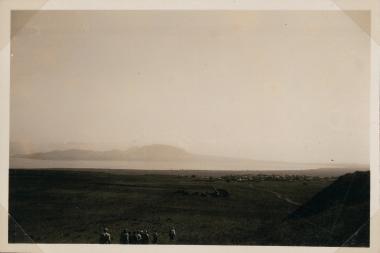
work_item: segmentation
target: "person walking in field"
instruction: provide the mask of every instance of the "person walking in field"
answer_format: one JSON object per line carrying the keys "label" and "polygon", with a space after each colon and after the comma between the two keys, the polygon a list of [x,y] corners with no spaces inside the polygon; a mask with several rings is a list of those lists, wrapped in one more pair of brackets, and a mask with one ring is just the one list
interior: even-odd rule
{"label": "person walking in field", "polygon": [[136,244],[137,243],[136,232],[137,231],[133,231],[131,235],[130,236],[130,244]]}
{"label": "person walking in field", "polygon": [[103,233],[100,234],[100,236],[99,243],[102,244],[110,244],[111,242],[111,235],[108,230],[108,228],[104,228]]}
{"label": "person walking in field", "polygon": [[176,232],[174,227],[173,226],[169,232],[169,235],[170,241],[174,241],[176,238]]}
{"label": "person walking in field", "polygon": [[127,229],[125,229],[121,232],[120,237],[120,244],[129,244],[130,242],[130,237],[129,233]]}
{"label": "person walking in field", "polygon": [[149,244],[149,235],[147,230],[143,231],[141,231],[142,241],[143,244]]}
{"label": "person walking in field", "polygon": [[141,233],[137,231],[136,234],[136,244],[141,244],[142,242],[142,237]]}
{"label": "person walking in field", "polygon": [[158,233],[159,232],[155,231],[152,236],[152,242],[153,244],[157,244],[158,242]]}

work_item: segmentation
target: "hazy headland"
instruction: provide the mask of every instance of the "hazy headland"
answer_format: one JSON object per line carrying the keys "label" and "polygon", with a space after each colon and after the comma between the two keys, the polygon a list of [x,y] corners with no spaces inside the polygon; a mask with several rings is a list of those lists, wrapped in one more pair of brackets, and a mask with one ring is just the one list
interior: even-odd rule
{"label": "hazy headland", "polygon": [[279,174],[289,173],[304,174],[308,170],[307,174],[322,175],[337,175],[358,170],[368,170],[368,166],[360,164],[341,164],[331,163],[327,164],[317,163],[298,163],[274,161],[266,161],[195,154],[189,152],[184,149],[168,145],[157,144],[137,147],[133,147],[123,150],[116,150],[98,151],[79,149],[67,149],[25,154],[13,154],[10,158],[10,168],[28,169],[39,168],[92,169],[112,169],[135,170],[144,170],[137,173],[145,173],[144,169],[156,173],[170,173],[174,171],[180,171],[185,174],[194,173],[189,171],[194,171],[199,174],[211,173],[218,174],[267,173],[267,172]]}

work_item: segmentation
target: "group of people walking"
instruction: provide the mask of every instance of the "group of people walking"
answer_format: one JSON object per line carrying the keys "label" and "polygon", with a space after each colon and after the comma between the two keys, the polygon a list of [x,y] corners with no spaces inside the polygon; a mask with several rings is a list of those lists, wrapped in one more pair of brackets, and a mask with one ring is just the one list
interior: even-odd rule
{"label": "group of people walking", "polygon": [[[134,231],[132,232],[128,231],[128,229],[121,230],[119,243],[122,244],[157,244],[159,240],[159,234],[156,230],[151,234],[149,234],[147,230]],[[112,240],[112,238],[108,228],[104,228],[103,232],[100,234],[99,243],[104,244],[110,244]],[[169,238],[172,242],[176,240],[176,232],[174,227],[172,227],[169,231],[168,236],[169,234]]]}

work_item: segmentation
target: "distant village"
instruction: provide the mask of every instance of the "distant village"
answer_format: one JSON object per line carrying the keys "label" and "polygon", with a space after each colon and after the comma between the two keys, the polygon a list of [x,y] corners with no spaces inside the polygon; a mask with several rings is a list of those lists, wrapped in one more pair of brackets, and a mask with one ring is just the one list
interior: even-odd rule
{"label": "distant village", "polygon": [[[216,182],[220,181],[230,183],[234,183],[253,182],[258,183],[264,181],[273,181],[300,182],[304,185],[308,185],[308,182],[325,181],[335,181],[337,177],[310,176],[306,175],[299,175],[291,174],[277,175],[258,174],[254,175],[237,175],[213,176],[185,175],[177,175],[180,177],[184,177],[191,178],[197,181],[212,182]],[[183,189],[179,189],[174,192],[175,194],[179,194],[183,196],[197,196],[204,197],[225,198],[230,196],[230,192],[225,189],[220,188],[216,188],[212,185],[213,191],[191,191]],[[277,195],[281,198],[279,194],[272,192]]]}
{"label": "distant village", "polygon": [[278,175],[270,174],[272,175],[266,174],[259,174],[255,175],[229,175],[217,177],[210,176],[182,175],[188,177],[195,178],[198,180],[213,182],[217,181],[234,182],[250,182],[273,181],[289,181],[287,182],[296,181],[301,181],[305,182],[312,181],[334,181],[338,178],[335,176],[318,176],[298,175],[292,174]]}

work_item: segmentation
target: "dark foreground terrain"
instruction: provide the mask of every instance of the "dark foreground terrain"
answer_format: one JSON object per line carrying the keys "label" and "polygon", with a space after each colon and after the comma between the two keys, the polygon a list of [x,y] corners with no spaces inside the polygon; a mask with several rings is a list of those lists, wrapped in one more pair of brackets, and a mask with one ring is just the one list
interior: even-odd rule
{"label": "dark foreground terrain", "polygon": [[253,245],[357,246],[369,247],[369,172],[356,172],[337,177],[298,177],[254,176],[208,177],[196,175],[152,175],[131,174],[114,171],[10,170],[10,198],[9,241],[16,243],[26,242],[51,243],[98,243],[99,234],[103,227],[108,227],[113,239],[112,243],[118,243],[120,231],[127,227],[130,231],[139,230],[158,231],[160,244],[170,244],[168,236],[169,229],[174,226],[177,232],[176,244],[218,244]]}

